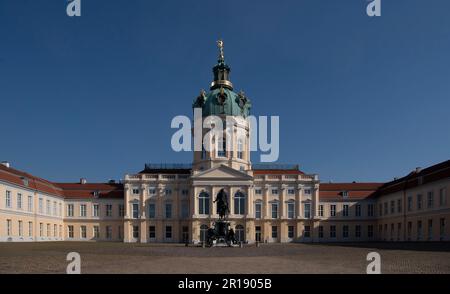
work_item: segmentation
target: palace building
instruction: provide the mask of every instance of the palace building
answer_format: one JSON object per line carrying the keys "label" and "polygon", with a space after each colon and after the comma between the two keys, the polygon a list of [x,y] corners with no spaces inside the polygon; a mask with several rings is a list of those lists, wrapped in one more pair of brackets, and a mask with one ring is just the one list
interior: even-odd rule
{"label": "palace building", "polygon": [[418,169],[404,177],[387,183],[320,183],[318,175],[303,173],[297,165],[253,164],[250,159],[250,126],[245,118],[250,114],[251,102],[243,92],[236,93],[230,79],[230,68],[225,62],[222,43],[220,54],[217,65],[213,69],[214,76],[209,92],[202,91],[193,104],[193,108],[201,108],[203,117],[214,115],[225,121],[227,115],[234,118],[232,130],[224,133],[221,139],[209,138],[210,150],[194,151],[192,165],[148,164],[139,173],[126,175],[121,182],[89,183],[83,179],[76,183],[55,183],[12,168],[7,161],[0,165],[0,241],[107,241],[153,243],[198,243],[206,240],[206,231],[218,217],[215,197],[222,188],[227,194],[230,211],[228,218],[239,242],[336,242],[391,241],[450,241],[450,209],[448,192],[450,188],[450,160],[422,170]]}

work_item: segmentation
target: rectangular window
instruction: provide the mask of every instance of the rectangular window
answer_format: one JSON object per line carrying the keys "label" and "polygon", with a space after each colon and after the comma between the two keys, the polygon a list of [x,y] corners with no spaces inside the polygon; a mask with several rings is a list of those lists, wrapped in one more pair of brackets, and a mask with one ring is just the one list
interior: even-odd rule
{"label": "rectangular window", "polygon": [[379,211],[378,209],[379,215],[380,216],[384,215],[383,214],[383,208],[382,210],[383,207],[381,203],[379,205]]}
{"label": "rectangular window", "polygon": [[42,215],[43,211],[43,199],[41,198],[39,198],[39,213],[41,213]]}
{"label": "rectangular window", "polygon": [[262,204],[261,202],[257,202],[256,204],[255,202],[255,218],[257,219],[261,219],[262,215]]}
{"label": "rectangular window", "polygon": [[86,204],[81,204],[80,207],[80,217],[86,217],[87,213],[86,215]]}
{"label": "rectangular window", "polygon": [[361,236],[361,227],[360,225],[356,225],[355,228],[355,236],[356,238],[360,238]]}
{"label": "rectangular window", "polygon": [[305,203],[304,206],[304,212],[305,218],[311,218],[311,204],[309,203]]}
{"label": "rectangular window", "polygon": [[151,218],[155,218],[156,214],[156,207],[155,203],[149,203],[148,209],[149,209],[148,213],[148,217]]}
{"label": "rectangular window", "polygon": [[417,224],[417,240],[422,240],[423,236],[423,234],[422,221],[418,221]]}
{"label": "rectangular window", "polygon": [[28,236],[31,237],[33,236],[33,224],[32,222],[28,222]]}
{"label": "rectangular window", "polygon": [[82,239],[86,239],[87,237],[87,235],[86,226],[81,226],[80,229],[81,237]]}
{"label": "rectangular window", "polygon": [[348,225],[344,225],[343,228],[343,238],[348,238],[349,236],[349,229]]}
{"label": "rectangular window", "polygon": [[288,191],[288,195],[295,195],[295,189],[291,188],[289,188]]}
{"label": "rectangular window", "polygon": [[183,201],[181,204],[181,217],[184,218],[184,219],[189,217],[189,202],[187,201]]}
{"label": "rectangular window", "polygon": [[53,230],[54,234],[53,233],[54,237],[57,237],[58,236],[57,231],[57,226],[55,223],[54,225],[53,228],[54,226]]}
{"label": "rectangular window", "polygon": [[189,194],[189,190],[185,189],[182,190],[182,195],[184,196],[188,196]]}
{"label": "rectangular window", "polygon": [[50,200],[46,200],[46,214],[50,215],[51,213],[51,204]]}
{"label": "rectangular window", "polygon": [[119,204],[118,206],[119,212],[119,217],[124,217],[125,213],[124,206],[123,204]]}
{"label": "rectangular window", "polygon": [[391,227],[390,236],[390,240],[393,241],[394,237],[394,225],[392,222]]}
{"label": "rectangular window", "polygon": [[[106,226],[106,239],[112,239],[112,227],[110,226]],[[133,226],[133,238],[135,234],[134,229],[135,227],[138,228],[136,227],[138,226]]]}
{"label": "rectangular window", "polygon": [[94,204],[93,207],[93,217],[99,217],[99,204]]}
{"label": "rectangular window", "polygon": [[113,215],[113,210],[112,212],[113,207],[112,204],[106,204],[106,217],[112,217]]}
{"label": "rectangular window", "polygon": [[311,189],[305,189],[304,192],[305,195],[311,195]]}
{"label": "rectangular window", "polygon": [[118,226],[118,238],[119,240],[123,240],[123,230],[122,226]]}
{"label": "rectangular window", "polygon": [[278,233],[277,226],[272,226],[271,235],[273,239],[274,237],[274,239],[278,237]]}
{"label": "rectangular window", "polygon": [[343,204],[343,215],[344,217],[348,217],[349,215],[349,205],[345,204],[344,206]]}
{"label": "rectangular window", "polygon": [[74,237],[74,227],[71,225],[69,225],[68,228],[68,238],[73,239]]}
{"label": "rectangular window", "polygon": [[446,205],[446,188],[441,188],[439,191],[439,205],[442,206]]}
{"label": "rectangular window", "polygon": [[30,194],[30,196],[28,196],[28,211],[31,212],[32,212],[33,208],[33,198]]}
{"label": "rectangular window", "polygon": [[359,204],[355,205],[355,215],[356,217],[360,217],[361,215],[361,206],[362,205]]}
{"label": "rectangular window", "polygon": [[433,208],[434,204],[434,193],[433,191],[429,191],[427,194],[427,208]]}
{"label": "rectangular window", "polygon": [[59,214],[57,215],[62,216],[62,203],[59,203]]}
{"label": "rectangular window", "polygon": [[388,213],[388,202],[385,202],[384,205],[384,215],[387,215]]}
{"label": "rectangular window", "polygon": [[165,206],[165,218],[170,218],[168,219],[172,218],[172,204],[170,203],[166,203]]}
{"label": "rectangular window", "polygon": [[44,232],[42,231],[44,230],[43,223],[40,223],[39,226],[39,236],[42,237],[43,237]]}
{"label": "rectangular window", "polygon": [[18,221],[18,225],[19,235],[21,238],[23,235],[23,223],[22,221]]}
{"label": "rectangular window", "polygon": [[330,228],[330,238],[336,238],[336,227],[335,225],[331,225]]}
{"label": "rectangular window", "polygon": [[72,204],[68,204],[67,207],[67,216],[69,217],[73,217],[74,215],[74,205]]}
{"label": "rectangular window", "polygon": [[398,223],[397,226],[397,240],[399,241],[401,236],[402,224],[403,223]]}
{"label": "rectangular window", "polygon": [[151,239],[155,239],[156,237],[156,227],[154,226],[149,226],[149,238]]}
{"label": "rectangular window", "polygon": [[262,189],[255,189],[255,194],[257,195],[261,195],[262,193]]}
{"label": "rectangular window", "polygon": [[278,205],[277,203],[273,203],[271,204],[272,212],[271,210],[272,219],[277,219],[278,217]]}
{"label": "rectangular window", "polygon": [[418,210],[422,209],[422,196],[423,195],[419,194],[417,196],[417,208]]}
{"label": "rectangular window", "polygon": [[368,229],[367,234],[368,238],[373,238],[374,234],[373,227],[373,225],[368,225]]}
{"label": "rectangular window", "polygon": [[445,235],[445,228],[446,224],[445,222],[445,218],[441,218],[440,221],[440,241],[444,241]]}
{"label": "rectangular window", "polygon": [[165,229],[165,235],[166,239],[171,239],[172,237],[172,226],[166,226]]}
{"label": "rectangular window", "polygon": [[288,238],[293,239],[294,237],[294,226],[288,226]]}
{"label": "rectangular window", "polygon": [[278,189],[274,188],[271,190],[272,195],[278,195]]}
{"label": "rectangular window", "polygon": [[330,205],[330,216],[332,217],[336,216],[336,205]]}
{"label": "rectangular window", "polygon": [[23,194],[19,193],[17,195],[17,208],[18,210],[22,210],[22,195]]}
{"label": "rectangular window", "polygon": [[399,199],[397,201],[397,212],[400,213],[402,212],[402,201],[403,200]]}
{"label": "rectangular window", "polygon": [[390,203],[390,213],[393,214],[395,213],[395,202],[393,199]]}
{"label": "rectangular window", "polygon": [[319,217],[323,217],[324,215],[324,206],[323,205],[319,205]]}
{"label": "rectangular window", "polygon": [[53,215],[56,216],[57,214],[57,203],[55,200],[53,203]]}
{"label": "rectangular window", "polygon": [[309,226],[304,226],[304,237],[306,238],[310,238],[311,236],[311,227]]}
{"label": "rectangular window", "polygon": [[139,227],[137,226],[133,226],[133,229],[132,234],[133,238],[137,239],[138,237],[139,239]]}
{"label": "rectangular window", "polygon": [[428,222],[428,241],[431,241],[433,237],[433,223],[432,219],[429,219]]}
{"label": "rectangular window", "polygon": [[291,202],[289,202],[287,206],[288,210],[288,217],[289,219],[293,219],[295,216],[295,203]]}
{"label": "rectangular window", "polygon": [[412,222],[408,222],[407,231],[407,238],[409,242],[411,240],[412,230]]}
{"label": "rectangular window", "polygon": [[374,215],[374,204],[368,204],[367,209],[368,207],[368,215],[369,217],[373,217]]}
{"label": "rectangular window", "polygon": [[170,189],[165,189],[165,195],[171,195],[172,194],[172,190]]}
{"label": "rectangular window", "polygon": [[156,188],[149,188],[149,194],[151,195],[155,195],[156,193]]}
{"label": "rectangular window", "polygon": [[99,226],[94,226],[93,229],[93,234],[95,239],[99,239],[100,237],[100,230]]}
{"label": "rectangular window", "polygon": [[50,237],[51,235],[51,228],[50,224],[47,224],[47,237]]}
{"label": "rectangular window", "polygon": [[324,233],[323,226],[319,226],[318,235],[319,233],[319,238],[323,238],[324,237]]}
{"label": "rectangular window", "polygon": [[6,196],[5,200],[6,200],[5,204],[6,208],[11,208],[12,204],[11,203],[11,193],[10,191],[6,191]]}
{"label": "rectangular window", "polygon": [[133,203],[132,206],[132,215],[134,219],[138,219],[139,217],[139,204],[137,203]]}
{"label": "rectangular window", "polygon": [[140,194],[140,190],[137,188],[133,188],[132,190],[132,194],[135,195],[139,195]]}
{"label": "rectangular window", "polygon": [[412,211],[413,201],[413,200],[412,196],[408,196],[407,203],[407,209],[408,211]]}

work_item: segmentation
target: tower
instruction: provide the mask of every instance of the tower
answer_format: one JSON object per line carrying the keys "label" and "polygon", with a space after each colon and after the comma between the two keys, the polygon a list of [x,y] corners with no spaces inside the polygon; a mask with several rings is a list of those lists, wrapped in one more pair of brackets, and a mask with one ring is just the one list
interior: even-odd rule
{"label": "tower", "polygon": [[[204,141],[208,143],[210,147],[203,146],[202,151],[194,151],[193,168],[194,173],[212,168],[221,165],[225,165],[237,170],[244,171],[251,169],[250,154],[250,126],[247,119],[249,115],[251,107],[250,100],[243,91],[236,93],[230,80],[230,76],[231,68],[226,64],[224,54],[224,44],[221,39],[217,43],[219,50],[219,55],[217,63],[213,68],[213,74],[214,78],[211,84],[209,93],[201,89],[200,95],[193,101],[193,109],[201,109],[203,126],[201,136]],[[216,133],[210,136],[206,136],[216,124],[207,118],[214,117],[222,122],[222,127],[220,132],[221,136]]]}

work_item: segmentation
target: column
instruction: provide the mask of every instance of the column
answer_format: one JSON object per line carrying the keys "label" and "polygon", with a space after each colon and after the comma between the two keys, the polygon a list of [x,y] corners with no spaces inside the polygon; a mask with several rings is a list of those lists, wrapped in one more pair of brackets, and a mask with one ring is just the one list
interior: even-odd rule
{"label": "column", "polygon": [[303,185],[298,185],[297,189],[296,198],[296,215],[297,219],[301,219],[303,217],[302,214],[302,208],[301,210],[302,201]]}
{"label": "column", "polygon": [[141,219],[140,222],[140,242],[143,243],[147,243],[147,239],[148,235],[147,230],[147,223],[145,219]]}
{"label": "column", "polygon": [[252,185],[253,186],[248,186],[246,189],[246,195],[247,199],[246,204],[246,218],[254,218],[255,216],[253,210],[254,210],[253,206],[254,200],[254,186]]}
{"label": "column", "polygon": [[280,202],[280,215],[282,220],[287,218],[286,215],[286,206],[285,202],[287,189],[286,190],[286,185],[282,185],[281,187]]}
{"label": "column", "polygon": [[312,215],[314,219],[318,217],[318,213],[319,197],[319,186],[317,183],[314,187],[313,192],[312,203],[313,201],[313,215]]}
{"label": "column", "polygon": [[145,204],[146,202],[148,190],[147,192],[147,186],[144,184],[142,184],[141,187],[140,204],[140,218],[142,219],[146,219],[146,206]]}
{"label": "column", "polygon": [[268,194],[270,189],[270,185],[265,185],[263,189],[262,187],[263,193],[263,205],[262,218],[265,219],[270,219],[269,204],[269,198]]}
{"label": "column", "polygon": [[234,215],[234,196],[233,198],[235,191],[236,193],[235,189],[230,186],[227,186],[226,191],[228,195],[229,207],[230,212],[230,216],[233,217]]}

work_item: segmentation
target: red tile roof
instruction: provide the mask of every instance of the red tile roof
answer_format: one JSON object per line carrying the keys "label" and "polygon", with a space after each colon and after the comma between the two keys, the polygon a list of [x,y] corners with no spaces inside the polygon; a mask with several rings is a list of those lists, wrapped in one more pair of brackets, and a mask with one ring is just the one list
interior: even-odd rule
{"label": "red tile roof", "polygon": [[[84,184],[76,183],[54,183],[37,177],[32,175],[0,164],[0,180],[2,180],[21,187],[60,197],[69,198],[94,198],[94,192],[99,192],[99,198],[123,198],[123,184],[95,183]],[[28,185],[26,185],[26,181],[28,181]]]}
{"label": "red tile roof", "polygon": [[[334,201],[353,200],[360,200],[368,198],[374,197],[376,190],[384,183],[321,183],[319,190],[319,199],[322,200]],[[343,193],[345,190],[348,194],[348,198],[346,199],[343,198]]]}
{"label": "red tile roof", "polygon": [[[122,184],[96,183],[88,183],[84,184],[78,183],[55,183],[55,185],[61,188],[64,192],[64,197],[70,199],[77,199],[84,198],[82,199],[91,198],[93,199],[97,197],[101,199],[106,198],[114,198],[119,199],[124,198],[124,192]],[[98,195],[96,196],[96,192]]]}

